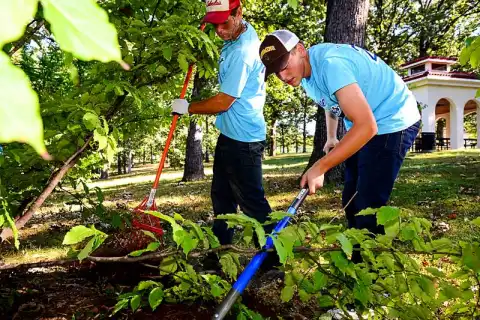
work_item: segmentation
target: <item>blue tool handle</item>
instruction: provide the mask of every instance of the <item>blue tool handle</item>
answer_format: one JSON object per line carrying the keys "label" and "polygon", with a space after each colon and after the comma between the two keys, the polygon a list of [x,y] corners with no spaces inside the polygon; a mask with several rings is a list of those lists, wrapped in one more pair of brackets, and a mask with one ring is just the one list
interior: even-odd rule
{"label": "blue tool handle", "polygon": [[[258,253],[257,253],[246,267],[232,287],[232,288],[221,304],[216,310],[212,320],[223,320],[237,299],[243,292],[252,278],[267,256],[269,252],[263,251]],[[308,194],[308,188],[303,188],[296,197],[289,207],[287,213],[294,215]],[[272,233],[274,235],[286,227],[291,217],[288,216],[278,222]],[[262,249],[266,250],[273,248],[273,241],[271,237],[268,237],[266,244]]]}

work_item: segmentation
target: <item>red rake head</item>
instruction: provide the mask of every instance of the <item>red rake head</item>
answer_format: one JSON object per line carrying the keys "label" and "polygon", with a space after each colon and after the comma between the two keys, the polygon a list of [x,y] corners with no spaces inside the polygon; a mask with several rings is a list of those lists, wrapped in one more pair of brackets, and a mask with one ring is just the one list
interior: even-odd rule
{"label": "red rake head", "polygon": [[161,226],[161,220],[158,218],[143,212],[147,210],[150,211],[156,211],[157,209],[154,199],[151,206],[147,207],[148,197],[147,197],[134,209],[133,214],[132,225],[136,228],[149,231],[154,233],[159,236],[163,236],[164,232],[163,228]]}

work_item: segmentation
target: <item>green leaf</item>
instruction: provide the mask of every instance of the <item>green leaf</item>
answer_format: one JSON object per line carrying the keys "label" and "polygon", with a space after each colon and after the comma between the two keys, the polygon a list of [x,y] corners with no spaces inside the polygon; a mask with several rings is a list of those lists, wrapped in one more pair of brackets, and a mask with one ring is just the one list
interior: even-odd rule
{"label": "green leaf", "polygon": [[438,269],[436,268],[430,267],[428,267],[425,269],[433,275],[437,277],[444,278],[446,277],[446,275]]}
{"label": "green leaf", "polygon": [[159,287],[159,283],[156,282],[151,280],[147,280],[149,281],[142,281],[138,284],[137,289],[139,291],[147,289],[152,287],[153,286],[157,287],[158,285]]}
{"label": "green leaf", "polygon": [[74,56],[83,60],[98,60],[103,62],[114,61],[121,62],[121,55],[115,27],[109,22],[107,13],[97,4],[95,0],[78,0],[74,1],[54,0],[41,0],[44,15],[46,19],[51,25],[51,29],[54,35],[55,39],[63,50],[74,54]]}
{"label": "green leaf", "polygon": [[269,214],[270,220],[274,221],[278,221],[282,220],[287,217],[292,217],[293,215],[293,214],[282,211],[277,211]]}
{"label": "green leaf", "polygon": [[131,256],[136,257],[141,255],[146,252],[151,252],[155,251],[160,247],[160,243],[158,242],[150,242],[146,249],[137,250],[130,253],[128,254]]}
{"label": "green leaf", "polygon": [[5,201],[3,204],[4,208],[4,212],[3,217],[4,218],[7,220],[8,224],[12,231],[14,239],[14,244],[16,249],[17,249],[18,251],[19,247],[18,230],[15,224],[15,222],[10,215],[6,208],[7,208],[7,204]]}
{"label": "green leaf", "polygon": [[413,240],[417,235],[416,231],[411,227],[409,226],[405,227],[403,227],[401,231],[401,239],[405,241]]}
{"label": "green leaf", "polygon": [[9,57],[4,53],[0,51],[0,86],[3,90],[0,90],[0,142],[10,143],[14,141],[27,143],[33,147],[43,158],[48,159],[50,158],[45,146],[43,137],[44,133],[42,119],[40,115],[40,111],[38,98],[31,86],[28,78],[23,71],[12,64]]}
{"label": "green leaf", "polygon": [[194,239],[191,235],[183,230],[182,230],[184,234],[182,243],[181,244],[183,251],[185,254],[186,255],[194,249],[196,248],[199,242],[198,239]]}
{"label": "green leaf", "polygon": [[112,315],[116,314],[119,311],[123,309],[128,307],[129,301],[129,299],[123,299],[119,301],[118,301],[114,308],[113,312],[112,310]]}
{"label": "green leaf", "polygon": [[475,218],[475,219],[470,222],[476,225],[476,226],[480,226],[480,217],[479,217]]}
{"label": "green leaf", "polygon": [[[177,245],[178,246],[179,246],[183,243],[185,235],[189,235],[184,230],[173,218],[155,211],[145,211],[145,213],[152,215],[165,221],[169,222],[172,228],[173,238],[173,239]],[[190,242],[188,245],[187,243],[187,248],[192,245]],[[185,247],[184,250],[185,252]]]}
{"label": "green leaf", "polygon": [[222,267],[223,272],[231,279],[236,281],[238,271],[237,266],[233,258],[230,254],[223,254],[221,258],[220,259],[220,263]]}
{"label": "green leaf", "polygon": [[400,224],[399,219],[395,219],[397,220],[391,220],[386,222],[384,226],[385,230],[385,234],[389,237],[393,238],[397,237],[398,234],[400,230]]}
{"label": "green leaf", "polygon": [[344,274],[345,274],[346,270],[348,267],[349,262],[344,253],[339,251],[334,251],[336,252],[330,252],[330,256],[336,267]]}
{"label": "green leaf", "polygon": [[20,38],[24,34],[27,24],[34,18],[38,5],[38,0],[2,0],[0,3],[0,47],[2,47],[6,44],[14,41]]}
{"label": "green leaf", "polygon": [[435,291],[436,293],[435,287],[433,281],[428,278],[425,276],[419,276],[421,277],[417,278],[418,283],[424,292],[430,297],[435,297]]}
{"label": "green leaf", "polygon": [[188,61],[186,59],[185,55],[181,54],[179,54],[177,60],[180,67],[182,71],[186,72],[188,70],[189,66]]}
{"label": "green leaf", "polygon": [[85,259],[87,257],[93,252],[94,248],[95,237],[91,239],[90,239],[86,245],[79,253],[77,256],[77,258],[81,261]]}
{"label": "green leaf", "polygon": [[356,216],[373,215],[377,213],[378,209],[366,208],[368,209],[365,209],[356,214]]}
{"label": "green leaf", "polygon": [[348,257],[352,255],[353,247],[353,246],[349,239],[342,233],[341,233],[336,236],[336,237],[339,242],[340,242],[342,249]]}
{"label": "green leaf", "polygon": [[199,240],[203,240],[205,237],[204,233],[202,231],[201,227],[197,224],[189,220],[187,220],[185,224],[191,226],[193,230],[195,235]]}
{"label": "green leaf", "polygon": [[163,57],[168,61],[171,61],[172,56],[172,52],[173,52],[171,47],[169,46],[162,48]]}
{"label": "green leaf", "polygon": [[452,244],[451,240],[446,238],[440,238],[442,239],[438,239],[431,242],[432,246],[432,249],[438,251],[447,251],[451,250],[453,245]]}
{"label": "green leaf", "polygon": [[367,305],[371,298],[371,293],[369,289],[364,285],[359,283],[355,283],[354,290],[353,289],[354,296],[356,299],[362,303],[362,305],[367,306]]}
{"label": "green leaf", "polygon": [[288,5],[292,7],[293,9],[297,9],[298,4],[298,0],[288,0],[287,3],[288,1]]}
{"label": "green leaf", "polygon": [[89,112],[83,116],[83,122],[85,126],[88,130],[93,130],[97,128],[101,127],[101,123],[99,118],[96,114]]}
{"label": "green leaf", "polygon": [[84,226],[75,226],[66,234],[62,243],[64,245],[69,245],[78,243],[82,241],[87,238],[96,234],[95,230],[88,228]]}
{"label": "green leaf", "polygon": [[132,311],[134,311],[134,312],[138,309],[140,305],[141,299],[140,295],[136,295],[131,299],[130,304]]}
{"label": "green leaf", "polygon": [[211,248],[216,248],[220,246],[220,243],[217,237],[214,235],[212,230],[210,229],[212,228],[202,227],[202,229],[206,234]]}
{"label": "green leaf", "polygon": [[244,227],[243,237],[243,241],[244,239],[246,245],[248,246],[251,242],[253,238],[253,229],[251,225]]}
{"label": "green leaf", "polygon": [[318,303],[319,307],[325,308],[334,306],[335,304],[335,303],[332,297],[326,295],[322,295],[318,297]]}
{"label": "green leaf", "polygon": [[300,289],[298,293],[301,301],[305,303],[309,301],[311,297],[311,295],[302,289]]}
{"label": "green leaf", "polygon": [[150,292],[148,300],[149,300],[150,307],[154,310],[160,305],[163,300],[164,294],[163,290],[161,288],[157,287],[158,288],[155,288]]}
{"label": "green leaf", "polygon": [[318,270],[316,270],[314,274],[314,290],[317,291],[321,290],[322,289],[326,286],[328,281],[328,277],[323,273]]}
{"label": "green leaf", "polygon": [[170,256],[165,258],[161,261],[159,268],[160,270],[160,274],[163,275],[172,274],[176,272],[178,267],[177,264],[176,258],[174,256]]}
{"label": "green leaf", "polygon": [[98,142],[99,143],[98,150],[102,150],[106,148],[107,146],[108,140],[107,136],[103,135],[100,134],[98,129],[94,131],[94,141]]}
{"label": "green leaf", "polygon": [[289,302],[293,298],[294,292],[295,291],[293,286],[288,286],[287,284],[281,291],[281,300],[284,302]]}
{"label": "green leaf", "polygon": [[398,208],[388,207],[384,207],[380,208],[377,214],[377,223],[381,225],[385,225],[388,221],[397,220],[399,217],[399,210]]}

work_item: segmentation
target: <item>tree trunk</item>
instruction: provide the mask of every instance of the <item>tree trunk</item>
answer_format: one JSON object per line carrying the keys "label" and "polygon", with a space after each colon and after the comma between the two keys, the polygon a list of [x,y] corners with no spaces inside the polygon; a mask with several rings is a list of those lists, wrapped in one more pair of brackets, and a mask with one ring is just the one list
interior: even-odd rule
{"label": "tree trunk", "polygon": [[146,163],[146,155],[145,146],[143,149],[143,159],[142,164],[145,165]]}
{"label": "tree trunk", "polygon": [[150,148],[150,163],[152,164],[154,163],[153,156],[153,146],[151,143]]}
{"label": "tree trunk", "polygon": [[128,150],[127,154],[126,152],[127,160],[127,173],[131,173],[132,172],[133,162],[133,152],[132,150]]}
{"label": "tree trunk", "polygon": [[296,130],[295,135],[295,151],[298,155],[299,151],[299,145],[298,134]]}
{"label": "tree trunk", "polygon": [[[84,151],[88,148],[93,138],[93,133],[87,136],[85,142],[80,149],[79,149],[68,158],[59,169],[54,172],[47,184],[42,191],[28,208],[22,216],[15,220],[15,225],[17,229],[22,228],[32,217],[35,213],[43,204],[56,187],[61,181],[67,172],[75,165],[82,155]],[[112,107],[106,115],[107,123],[113,117],[126,98],[126,93],[121,96],[118,96],[112,106]],[[5,241],[13,236],[13,231],[9,228],[4,228],[0,234],[1,242]]]}
{"label": "tree trunk", "polygon": [[[201,126],[197,124],[196,118],[192,117],[190,119],[190,124],[187,139],[186,152],[184,170],[182,181],[193,181],[203,179],[205,178],[204,170],[202,148],[202,137],[203,135]],[[196,75],[194,82],[194,87],[192,93],[192,100],[199,99],[200,97],[200,91],[203,86],[203,81]]]}
{"label": "tree trunk", "polygon": [[[209,147],[207,143],[205,150],[205,162],[208,163],[210,162],[209,151]],[[206,120],[205,125],[206,123],[205,132],[207,137],[208,137],[209,131],[208,121],[208,117],[207,115]]]}
{"label": "tree trunk", "polygon": [[122,167],[123,174],[126,174],[127,172],[127,155],[126,151],[123,151],[122,154],[122,165],[123,169]]}
{"label": "tree trunk", "polygon": [[284,155],[285,151],[285,147],[284,134],[284,129],[283,125],[280,125],[281,131],[282,148],[282,152]]}
{"label": "tree trunk", "polygon": [[100,179],[103,180],[108,179],[109,177],[109,170],[110,164],[107,162],[106,162],[100,172]]}
{"label": "tree trunk", "polygon": [[117,154],[117,173],[118,175],[122,174],[122,156],[120,152],[118,153]]}
{"label": "tree trunk", "polygon": [[273,118],[270,130],[270,135],[269,133],[270,138],[269,145],[269,156],[275,156],[276,152],[276,131],[277,119],[275,118]]}
{"label": "tree trunk", "polygon": [[[327,12],[325,38],[325,42],[336,43],[345,43],[354,44],[360,47],[365,47],[366,28],[366,24],[368,16],[369,4],[369,0],[328,0],[327,5]],[[325,114],[323,108],[319,107],[317,113],[317,118],[314,142],[314,149],[310,158],[308,168],[319,159],[324,156],[323,148],[327,139],[325,119]],[[343,179],[344,164],[331,169],[325,176],[325,183],[341,183]],[[339,119],[338,132],[337,132],[339,140],[343,138],[345,131],[343,119]]]}

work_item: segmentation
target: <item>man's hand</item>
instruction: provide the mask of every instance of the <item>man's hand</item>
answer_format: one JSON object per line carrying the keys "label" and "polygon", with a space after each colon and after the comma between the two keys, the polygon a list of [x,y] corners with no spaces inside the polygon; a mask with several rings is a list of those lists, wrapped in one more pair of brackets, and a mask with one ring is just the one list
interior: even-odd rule
{"label": "man's hand", "polygon": [[326,153],[324,154],[328,154],[332,148],[333,149],[339,142],[340,141],[336,138],[328,138],[324,146],[323,151]]}
{"label": "man's hand", "polygon": [[307,170],[305,174],[303,175],[300,183],[300,187],[303,188],[308,184],[309,192],[310,195],[315,194],[316,190],[323,187],[324,181],[324,174],[321,170],[319,165],[319,161],[317,161],[311,168]]}
{"label": "man's hand", "polygon": [[172,114],[176,114],[181,115],[188,113],[189,104],[187,100],[183,99],[174,99],[172,105]]}

